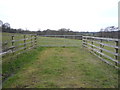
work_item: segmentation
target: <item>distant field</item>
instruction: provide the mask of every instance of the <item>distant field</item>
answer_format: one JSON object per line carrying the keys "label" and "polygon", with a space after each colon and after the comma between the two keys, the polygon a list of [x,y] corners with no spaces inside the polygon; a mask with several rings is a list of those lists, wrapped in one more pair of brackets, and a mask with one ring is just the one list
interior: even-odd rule
{"label": "distant field", "polygon": [[42,37],[38,36],[38,45],[41,46],[79,46],[77,47],[81,46],[81,40],[71,39],[63,38],[59,38],[55,37],[57,38],[53,37]]}

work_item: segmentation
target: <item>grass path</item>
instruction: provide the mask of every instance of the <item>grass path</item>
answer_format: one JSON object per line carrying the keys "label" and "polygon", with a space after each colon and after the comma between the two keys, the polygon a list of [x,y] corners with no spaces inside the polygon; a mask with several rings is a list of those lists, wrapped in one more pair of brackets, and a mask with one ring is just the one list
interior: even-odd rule
{"label": "grass path", "polygon": [[55,47],[51,48],[46,48],[40,52],[38,52],[38,54],[35,59],[30,62],[29,62],[24,66],[13,76],[9,77],[7,81],[4,82],[3,87],[5,88],[9,87],[10,88],[33,88],[82,88],[80,87],[85,88],[112,88],[117,87],[118,82],[118,77],[117,70],[116,70],[112,67],[106,64],[101,61],[96,57],[84,49],[82,48],[68,48]]}

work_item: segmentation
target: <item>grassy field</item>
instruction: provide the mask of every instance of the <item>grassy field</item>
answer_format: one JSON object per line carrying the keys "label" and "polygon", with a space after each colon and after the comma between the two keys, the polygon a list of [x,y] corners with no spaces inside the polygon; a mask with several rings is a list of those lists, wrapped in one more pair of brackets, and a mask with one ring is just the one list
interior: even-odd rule
{"label": "grassy field", "polygon": [[61,38],[47,37],[39,37],[38,35],[38,45],[41,46],[80,46],[81,44],[81,40],[78,40],[76,39],[77,40],[73,39]]}
{"label": "grassy field", "polygon": [[[11,60],[7,60],[6,63],[3,63],[3,75],[4,73],[6,77],[4,77],[3,88],[114,88],[118,87],[118,70],[110,66],[103,62],[95,56],[93,54],[89,53],[86,49],[82,47],[82,44],[80,40],[79,41],[79,47],[39,47],[30,51],[20,55],[19,58],[18,58]],[[38,45],[41,44],[44,39],[42,40],[39,38],[37,39],[42,41],[38,41]],[[72,40],[71,41],[75,42],[78,40]],[[55,40],[53,39],[52,39],[53,41]]]}

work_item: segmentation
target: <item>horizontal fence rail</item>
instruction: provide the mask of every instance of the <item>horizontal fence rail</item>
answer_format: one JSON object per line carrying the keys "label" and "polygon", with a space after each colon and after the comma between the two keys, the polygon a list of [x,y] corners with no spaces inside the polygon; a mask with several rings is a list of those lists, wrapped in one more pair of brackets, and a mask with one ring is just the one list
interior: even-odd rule
{"label": "horizontal fence rail", "polygon": [[77,39],[82,40],[82,35],[38,35],[44,37],[49,37],[62,38],[67,38],[70,39],[68,38],[73,39]]}
{"label": "horizontal fence rail", "polygon": [[2,52],[0,52],[0,55],[4,56],[3,57],[7,55],[7,54],[11,54],[15,56],[16,55],[20,54],[24,52],[37,46],[37,35],[31,35],[33,34],[29,35],[24,35],[26,34],[22,35],[10,35],[6,36],[8,35],[3,35],[2,37],[3,39],[6,38],[6,40],[2,40],[2,42],[0,42],[2,45]]}
{"label": "horizontal fence rail", "polygon": [[[25,34],[20,37],[18,36],[20,35],[14,35],[4,36],[3,34],[3,39],[7,37],[8,38],[10,38],[2,41],[4,42],[0,42],[2,45],[2,52],[0,52],[0,56],[1,54],[3,57],[8,55],[9,53],[12,57],[13,54],[15,56],[20,54],[28,50],[37,46],[50,47],[48,46],[57,47],[65,47],[63,46],[69,47],[73,47],[75,46],[80,47],[81,43],[80,45],[81,41],[79,40],[82,40],[82,43],[83,47],[87,47],[91,53],[92,53],[98,57],[103,61],[110,65],[115,66],[113,67],[119,68],[120,62],[119,60],[120,56],[119,52],[120,48],[120,40],[118,39],[107,38],[95,37],[90,36],[74,35],[37,35],[25,35]],[[36,44],[39,43],[39,45]],[[37,38],[38,37],[40,38]]]}
{"label": "horizontal fence rail", "polygon": [[119,39],[105,38],[97,37],[87,36],[83,36],[82,39],[82,43],[83,47],[87,47],[90,51],[92,53],[98,57],[103,61],[110,65],[115,66],[113,67],[118,68],[120,69],[119,67],[120,63],[119,59],[120,55],[119,52],[120,48],[119,45],[120,41]]}

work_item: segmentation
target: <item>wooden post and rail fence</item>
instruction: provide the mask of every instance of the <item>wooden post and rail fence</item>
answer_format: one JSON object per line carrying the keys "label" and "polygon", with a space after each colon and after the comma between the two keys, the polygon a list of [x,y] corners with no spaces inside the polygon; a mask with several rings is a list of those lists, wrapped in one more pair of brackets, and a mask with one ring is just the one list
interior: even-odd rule
{"label": "wooden post and rail fence", "polygon": [[[119,55],[120,48],[119,43],[120,43],[119,39],[107,38],[96,37],[88,36],[81,36],[82,40],[82,44],[84,48],[85,47],[89,49],[89,51],[95,55],[103,61],[110,65],[114,66],[115,68],[119,68],[120,64],[119,58],[120,60],[120,53]],[[23,35],[23,38],[21,39],[15,39],[16,37],[16,35],[11,35],[11,41],[6,41],[2,43],[3,49],[2,47],[2,52],[0,52],[0,55],[4,56],[5,55],[9,53],[12,53],[12,55],[17,55],[22,53],[28,50],[37,46],[37,35],[29,35],[29,37],[26,36],[28,35]],[[11,43],[11,46],[9,47],[5,47],[9,44],[7,43]],[[18,43],[16,46],[15,43],[19,41],[23,43]],[[59,37],[61,37],[60,34]],[[54,36],[56,37],[55,34]],[[75,39],[77,39],[76,37]],[[114,46],[113,44],[114,42]]]}
{"label": "wooden post and rail fence", "polygon": [[[22,53],[37,46],[37,35],[32,35],[34,34],[28,35],[25,34],[21,36],[21,38],[16,39],[17,36],[20,36],[18,35],[11,35],[8,37],[12,39],[5,41],[2,42],[2,52],[0,52],[0,56],[1,54],[4,58],[4,55],[10,54],[15,55],[21,54]],[[7,37],[3,35],[2,38],[6,38]],[[28,36],[30,37],[27,37]]]}
{"label": "wooden post and rail fence", "polygon": [[88,36],[84,36],[82,37],[83,39],[82,38],[83,47],[84,47],[88,48],[90,52],[97,56],[99,58],[103,61],[110,65],[115,66],[113,67],[118,68],[120,69],[119,67],[120,65],[120,60],[119,62],[120,56],[120,51],[119,53],[120,47],[119,45],[120,41],[119,39],[107,38],[96,37]]}

